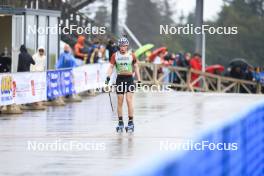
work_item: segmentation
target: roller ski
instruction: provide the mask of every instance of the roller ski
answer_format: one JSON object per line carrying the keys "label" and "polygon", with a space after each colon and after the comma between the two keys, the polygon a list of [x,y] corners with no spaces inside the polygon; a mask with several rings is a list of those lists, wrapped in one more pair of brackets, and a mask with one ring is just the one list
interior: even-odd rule
{"label": "roller ski", "polygon": [[128,124],[127,128],[126,126],[125,129],[128,134],[129,133],[133,133],[134,131],[134,125],[133,121],[129,121]]}
{"label": "roller ski", "polygon": [[118,123],[118,126],[116,128],[117,133],[122,133],[124,128],[124,122],[120,120]]}

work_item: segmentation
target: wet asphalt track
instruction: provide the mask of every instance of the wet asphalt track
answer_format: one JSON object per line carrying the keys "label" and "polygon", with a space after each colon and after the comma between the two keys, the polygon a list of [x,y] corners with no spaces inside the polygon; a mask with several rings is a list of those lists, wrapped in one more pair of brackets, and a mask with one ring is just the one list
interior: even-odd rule
{"label": "wet asphalt track", "polygon": [[[176,143],[181,143],[193,138],[202,131],[213,125],[219,124],[227,118],[233,117],[231,115],[245,109],[250,105],[264,99],[264,97],[255,95],[215,94],[203,94],[181,93],[171,92],[173,93],[136,93],[135,102],[135,133],[131,135],[125,133],[120,135],[115,133],[116,119],[116,114],[112,113],[107,94],[102,94],[97,96],[84,98],[82,103],[72,103],[68,104],[64,107],[49,107],[46,111],[26,112],[22,115],[5,116],[1,115],[0,120],[0,175],[6,176],[57,175],[67,176],[80,175],[94,175],[98,176],[109,175],[113,175],[126,169],[137,165],[141,162],[164,152],[160,147],[161,142],[168,141]],[[72,149],[61,151],[34,151],[28,148],[28,144],[34,142],[40,144],[54,143],[57,141],[66,144],[74,143],[87,145],[86,150],[78,150]],[[115,108],[116,102],[115,95],[111,94]]]}

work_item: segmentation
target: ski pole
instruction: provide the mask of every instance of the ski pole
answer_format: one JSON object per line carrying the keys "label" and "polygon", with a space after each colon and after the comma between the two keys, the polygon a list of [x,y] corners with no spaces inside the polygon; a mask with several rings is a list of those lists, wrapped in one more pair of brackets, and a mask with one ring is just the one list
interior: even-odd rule
{"label": "ski pole", "polygon": [[111,97],[110,92],[108,92],[110,101],[111,106],[112,110],[113,113],[114,111],[112,101]]}
{"label": "ski pole", "polygon": [[[108,93],[109,97],[112,110],[113,113],[114,111],[112,101],[110,93],[111,92],[111,88],[110,86],[110,91],[108,91]],[[109,84],[108,86],[110,79],[110,77],[108,76],[105,83],[109,89]]]}

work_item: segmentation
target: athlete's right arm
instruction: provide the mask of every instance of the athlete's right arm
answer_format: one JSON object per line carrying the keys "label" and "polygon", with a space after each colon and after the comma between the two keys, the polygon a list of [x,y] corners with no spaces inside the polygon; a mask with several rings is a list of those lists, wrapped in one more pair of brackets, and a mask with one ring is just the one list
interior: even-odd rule
{"label": "athlete's right arm", "polygon": [[110,65],[107,71],[107,77],[111,77],[114,67],[114,65],[110,63]]}

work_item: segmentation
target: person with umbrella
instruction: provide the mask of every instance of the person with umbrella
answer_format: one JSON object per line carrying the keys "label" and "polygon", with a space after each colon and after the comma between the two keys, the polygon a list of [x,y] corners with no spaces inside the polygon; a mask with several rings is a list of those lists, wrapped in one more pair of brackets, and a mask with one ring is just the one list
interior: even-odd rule
{"label": "person with umbrella", "polygon": [[237,59],[233,59],[229,64],[227,71],[228,71],[228,75],[233,78],[242,79],[244,79],[246,77],[246,73],[248,69],[249,65],[247,61],[245,59],[235,58]]}
{"label": "person with umbrella", "polygon": [[161,64],[167,52],[167,48],[166,47],[163,47],[159,48],[155,50],[151,53],[147,59],[149,62],[153,62],[155,64]]}
{"label": "person with umbrella", "polygon": [[206,72],[213,74],[220,75],[224,72],[225,69],[224,66],[217,64],[215,65],[213,65],[206,67],[205,71],[206,69]]}
{"label": "person with umbrella", "polygon": [[138,59],[139,58],[145,54],[145,53],[150,52],[150,50],[155,46],[152,44],[146,44],[144,45],[135,51],[135,55]]}

